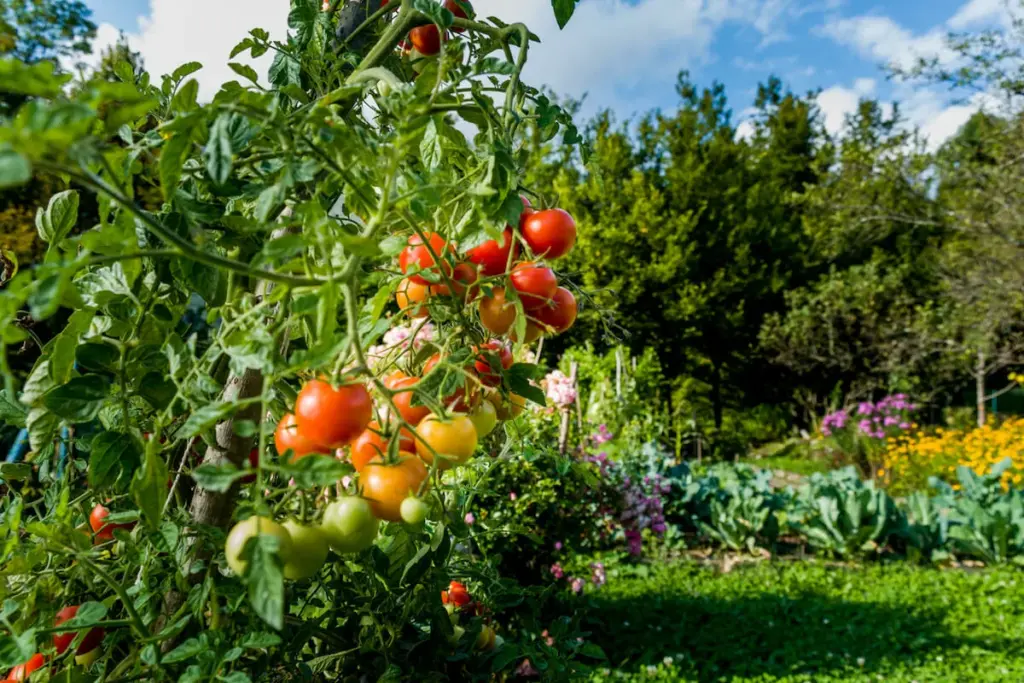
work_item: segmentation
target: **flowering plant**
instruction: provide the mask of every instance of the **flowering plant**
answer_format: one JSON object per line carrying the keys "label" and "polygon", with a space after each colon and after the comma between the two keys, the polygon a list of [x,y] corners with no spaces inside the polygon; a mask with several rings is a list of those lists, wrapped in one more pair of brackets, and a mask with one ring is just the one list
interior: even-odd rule
{"label": "flowering plant", "polygon": [[912,415],[919,407],[904,394],[888,395],[876,403],[869,401],[860,402],[856,407],[843,408],[827,414],[822,421],[820,431],[829,440],[832,447],[837,450],[840,459],[854,461],[866,475],[873,475],[877,461],[886,447],[886,442],[907,432],[916,426],[913,422]]}

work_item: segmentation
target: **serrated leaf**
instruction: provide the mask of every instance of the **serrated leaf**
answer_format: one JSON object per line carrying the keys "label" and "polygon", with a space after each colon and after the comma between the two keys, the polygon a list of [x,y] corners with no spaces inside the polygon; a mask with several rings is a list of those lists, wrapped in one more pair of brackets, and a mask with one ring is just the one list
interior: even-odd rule
{"label": "serrated leaf", "polygon": [[56,387],[47,392],[43,398],[43,404],[56,415],[72,423],[88,422],[98,415],[103,403],[110,394],[110,385],[107,379],[98,375],[87,375],[75,378],[64,384]]}
{"label": "serrated leaf", "polygon": [[258,83],[258,74],[253,68],[247,65],[234,62],[230,62],[228,65],[234,72],[249,80],[254,84]]}
{"label": "serrated leaf", "polygon": [[259,534],[248,542],[244,552],[248,553],[248,563],[245,577],[248,587],[249,601],[257,615],[272,628],[279,630],[283,628],[284,614],[284,584],[282,568],[277,553],[280,540],[269,534]]}
{"label": "serrated leaf", "polygon": [[131,489],[132,498],[142,513],[142,518],[150,529],[156,530],[160,527],[164,501],[167,495],[168,470],[165,461],[152,449],[148,449],[142,466],[135,474],[132,480]]}
{"label": "serrated leaf", "polygon": [[220,114],[210,129],[209,138],[204,150],[203,155],[207,171],[213,181],[219,185],[223,185],[230,177],[233,165],[233,151],[230,131],[231,125],[231,114]]}
{"label": "serrated leaf", "polygon": [[198,71],[204,67],[200,62],[193,61],[181,65],[175,69],[171,76],[174,81],[178,81]]}
{"label": "serrated leaf", "polygon": [[215,402],[203,406],[192,413],[186,421],[179,436],[183,438],[192,438],[211,428],[240,407],[237,402]]}
{"label": "serrated leaf", "polygon": [[443,150],[441,144],[441,140],[435,120],[431,117],[425,129],[423,139],[421,140],[420,149],[421,158],[425,166],[430,170],[434,170],[440,165],[443,154]]}
{"label": "serrated leaf", "polygon": [[208,645],[202,640],[195,638],[190,638],[172,650],[161,658],[161,663],[166,664],[170,664],[184,661],[192,659],[209,650]]}
{"label": "serrated leaf", "polygon": [[192,473],[192,477],[201,488],[216,492],[225,492],[230,489],[233,483],[245,475],[245,471],[240,470],[230,463],[226,463],[222,465],[207,464],[199,465]]}
{"label": "serrated leaf", "polygon": [[165,200],[170,200],[177,189],[183,166],[188,154],[192,140],[191,129],[176,134],[164,143],[159,160],[159,174],[162,193]]}
{"label": "serrated leaf", "polygon": [[335,484],[352,471],[351,466],[330,455],[317,455],[305,456],[301,459],[275,465],[272,469],[277,472],[284,478],[293,478],[297,486],[301,488],[323,487]]}
{"label": "serrated leaf", "polygon": [[91,489],[100,491],[115,485],[118,480],[127,482],[137,469],[141,461],[141,455],[137,443],[130,435],[113,432],[101,432],[92,440],[87,477]]}

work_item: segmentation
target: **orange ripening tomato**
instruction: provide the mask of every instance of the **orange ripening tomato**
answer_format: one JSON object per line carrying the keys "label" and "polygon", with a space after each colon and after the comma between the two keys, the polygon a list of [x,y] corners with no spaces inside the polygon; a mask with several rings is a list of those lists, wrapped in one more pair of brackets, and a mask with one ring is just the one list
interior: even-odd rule
{"label": "orange ripening tomato", "polygon": [[537,258],[556,259],[562,257],[570,251],[576,242],[577,230],[574,219],[565,211],[561,209],[548,209],[533,213],[523,221],[522,228],[523,237]]}
{"label": "orange ripening tomato", "polygon": [[483,297],[480,301],[478,308],[482,325],[489,331],[496,335],[505,335],[512,327],[515,321],[517,312],[514,304],[507,301],[505,291],[501,289],[494,289],[492,297]]}
{"label": "orange ripening tomato", "polygon": [[429,312],[426,302],[430,294],[430,286],[415,282],[410,277],[400,283],[396,292],[396,302],[401,311],[413,318],[422,318],[427,316]]}
{"label": "orange ripening tomato", "polygon": [[[352,445],[350,459],[357,472],[361,472],[366,465],[375,458],[387,456],[390,437],[383,434],[379,423],[372,421],[365,430]],[[399,451],[410,452],[414,450],[415,444],[411,432],[403,428],[399,435]]]}
{"label": "orange ripening tomato", "polygon": [[466,415],[456,414],[446,421],[435,415],[431,415],[424,419],[417,428],[416,437],[416,449],[421,458],[429,465],[433,465],[435,452],[442,458],[437,467],[443,470],[468,462],[476,450],[478,436],[472,421]]}
{"label": "orange ripening tomato", "polygon": [[410,496],[419,495],[429,473],[423,462],[414,454],[406,452],[399,454],[399,462],[395,464],[386,464],[379,459],[366,465],[360,474],[360,481],[363,497],[369,502],[374,515],[379,519],[394,522],[402,521],[401,508],[403,501]]}
{"label": "orange ripening tomato", "polygon": [[363,383],[346,384],[336,388],[324,380],[311,380],[304,385],[296,400],[294,414],[301,435],[310,441],[333,449],[348,444],[362,433],[372,418],[372,398]]}
{"label": "orange ripening tomato", "polygon": [[519,295],[524,309],[528,311],[534,310],[548,304],[552,299],[558,287],[557,279],[554,273],[550,268],[531,262],[525,262],[517,264],[510,275],[510,282]]}
{"label": "orange ripening tomato", "polygon": [[395,380],[388,386],[392,391],[398,392],[393,395],[392,400],[403,420],[414,427],[430,413],[430,409],[422,405],[413,406],[414,388],[420,379],[406,376]]}
{"label": "orange ripening tomato", "polygon": [[564,287],[559,287],[552,298],[551,303],[532,311],[532,316],[543,325],[551,329],[554,334],[562,334],[573,326],[576,320],[578,312],[577,303],[572,293]]}
{"label": "orange ripening tomato", "polygon": [[286,413],[279,422],[274,435],[275,445],[279,455],[284,456],[288,450],[292,451],[292,458],[296,460],[317,453],[327,453],[332,449],[317,444],[306,438],[300,432],[294,413]]}
{"label": "orange ripening tomato", "polygon": [[110,510],[98,503],[92,510],[89,518],[90,526],[95,534],[94,543],[103,543],[113,540],[113,531],[116,529],[124,529],[129,530],[134,527],[134,523],[116,524],[107,524],[103,521],[109,516]]}
{"label": "orange ripening tomato", "polygon": [[469,259],[480,267],[481,274],[485,276],[494,276],[504,273],[510,264],[510,253],[512,261],[517,257],[519,250],[519,244],[515,242],[511,228],[506,228],[503,232],[503,237],[501,245],[496,240],[489,240],[467,252]]}

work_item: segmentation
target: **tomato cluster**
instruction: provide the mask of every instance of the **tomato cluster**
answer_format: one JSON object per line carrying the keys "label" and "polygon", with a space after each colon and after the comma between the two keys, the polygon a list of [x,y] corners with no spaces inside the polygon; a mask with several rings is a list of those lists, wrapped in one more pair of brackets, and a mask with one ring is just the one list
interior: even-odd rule
{"label": "tomato cluster", "polygon": [[[495,335],[529,343],[543,335],[562,334],[575,324],[578,310],[576,299],[570,290],[560,285],[555,273],[544,261],[564,257],[576,243],[577,226],[569,213],[557,208],[535,211],[523,197],[524,208],[519,220],[518,231],[509,226],[504,229],[500,240],[492,239],[468,250],[463,261],[458,259],[455,246],[436,233],[413,235],[399,257],[399,267],[406,277],[399,285],[396,296],[397,305],[412,318],[429,316],[428,300],[434,296],[457,296],[466,303],[475,305],[484,329]],[[516,330],[520,309],[526,317],[524,339],[519,340]],[[528,248],[533,258],[520,259],[523,250],[520,242]]]}
{"label": "tomato cluster", "polygon": [[[88,667],[98,659],[101,653],[101,646],[106,634],[104,628],[90,628],[74,651],[75,661],[78,665]],[[2,683],[28,681],[33,673],[45,666],[47,657],[40,653],[36,653],[26,661],[12,668]],[[57,631],[52,637],[57,657],[63,654],[67,651],[78,635],[78,631]],[[62,608],[57,614],[54,623],[54,627],[59,627],[76,616],[80,608],[80,604]]]}
{"label": "tomato cluster", "polygon": [[[473,599],[463,582],[451,581],[447,590],[441,591],[441,600],[450,618],[453,629],[452,641],[458,641],[465,634],[465,629],[460,624],[460,615],[467,615],[479,617],[483,616],[485,609],[481,603]],[[499,639],[493,627],[484,622],[481,626],[475,645],[476,649],[489,651],[495,649],[499,643]]]}
{"label": "tomato cluster", "polygon": [[[407,41],[403,42],[403,48],[407,49],[412,48],[424,56],[432,56],[440,53],[442,41],[448,36],[442,34],[436,24],[429,24],[412,29],[409,33]],[[471,3],[467,0],[445,0],[444,7],[456,17],[464,19],[473,16],[473,9]],[[460,33],[464,30],[459,27],[453,27],[449,30],[455,33]],[[381,7],[386,6],[390,0],[382,0]]]}

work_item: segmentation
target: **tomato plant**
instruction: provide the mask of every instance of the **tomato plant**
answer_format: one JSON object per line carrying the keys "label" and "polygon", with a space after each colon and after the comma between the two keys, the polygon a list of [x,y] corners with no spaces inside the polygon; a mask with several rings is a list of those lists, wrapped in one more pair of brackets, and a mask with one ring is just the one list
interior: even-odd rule
{"label": "tomato plant", "polygon": [[[505,448],[512,437],[493,422],[511,417],[525,398],[543,404],[537,367],[496,354],[496,365],[473,369],[484,343],[532,334],[542,305],[558,311],[557,276],[543,260],[520,264],[526,210],[520,152],[527,125],[544,120],[543,134],[583,143],[569,115],[521,79],[533,38],[526,26],[476,18],[466,1],[291,0],[290,34],[279,41],[255,27],[230,55],[236,77],[207,98],[193,74],[202,66],[191,62],[158,77],[116,63],[116,81],[91,78],[74,85],[49,63],[2,62],[4,90],[26,98],[18,113],[0,121],[0,189],[44,177],[60,186],[35,219],[48,252],[0,283],[0,421],[27,433],[31,453],[2,474],[38,478],[36,493],[14,491],[0,501],[5,629],[0,635],[0,667],[29,669],[38,650],[58,677],[77,665],[101,680],[283,680],[302,670],[318,680],[460,680],[495,675],[524,655],[567,666],[527,635],[498,668],[489,656],[467,659],[475,638],[457,639],[437,593],[472,562],[461,546],[472,541],[459,514],[467,486],[453,465],[485,473],[495,463],[475,456],[480,435]],[[51,658],[50,633],[61,605],[83,606],[65,624],[84,634],[104,630],[103,646],[81,653],[96,661]],[[35,364],[24,372],[6,362],[8,348],[31,342],[25,316],[54,330],[34,348]],[[368,447],[383,458],[355,472],[355,453]],[[273,55],[264,80],[243,61]],[[410,492],[422,503],[407,515],[419,523],[398,523]],[[486,565],[478,568],[495,592],[505,584]],[[394,443],[365,436],[374,420]],[[424,372],[424,362],[438,353],[445,371]],[[480,405],[485,387],[492,392],[491,407]],[[397,334],[411,320],[411,340]],[[573,9],[559,2],[560,22]],[[334,456],[351,447],[352,462]],[[326,561],[328,547],[345,559]]]}

